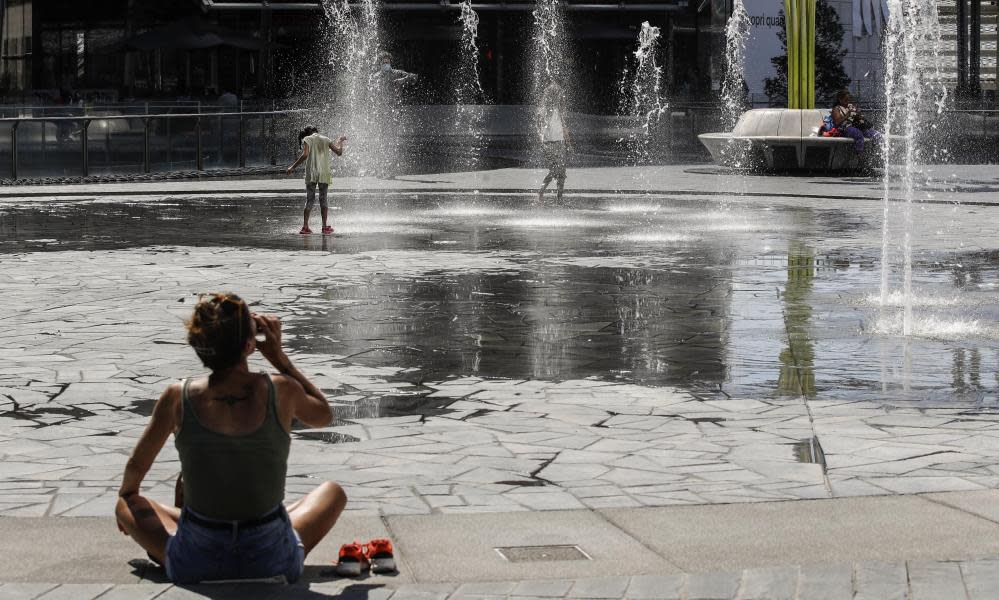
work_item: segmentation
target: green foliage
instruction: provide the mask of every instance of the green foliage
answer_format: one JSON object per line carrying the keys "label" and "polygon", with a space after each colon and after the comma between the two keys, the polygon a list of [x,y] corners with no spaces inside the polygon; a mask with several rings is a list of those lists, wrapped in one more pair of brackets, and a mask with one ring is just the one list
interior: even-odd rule
{"label": "green foliage", "polygon": [[[843,66],[843,60],[847,53],[846,49],[842,48],[844,29],[835,10],[824,0],[818,0],[816,4],[816,17],[815,80],[816,106],[831,105],[836,92],[849,84],[850,80]],[[776,77],[765,79],[764,90],[773,105],[780,105],[787,102],[787,42],[786,29],[782,28],[777,32],[784,52],[770,59],[776,69]],[[785,17],[782,9],[779,16]]]}

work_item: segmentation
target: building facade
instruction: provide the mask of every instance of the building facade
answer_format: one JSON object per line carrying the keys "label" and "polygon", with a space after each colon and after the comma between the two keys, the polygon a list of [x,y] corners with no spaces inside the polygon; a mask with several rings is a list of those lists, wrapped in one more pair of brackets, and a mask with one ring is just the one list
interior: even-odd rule
{"label": "building facade", "polygon": [[[324,89],[323,82],[330,77],[323,0],[156,0],[94,0],[85,3],[62,0],[0,0],[0,93],[10,102],[30,103],[88,97],[109,101],[153,99],[214,99],[227,90],[246,100],[309,99]],[[672,98],[681,101],[714,100],[724,72],[724,24],[732,8],[732,0],[567,0],[565,4],[575,87],[582,109],[613,113],[622,71],[635,46],[638,31],[644,21],[661,28],[665,84]],[[446,0],[383,0],[382,9],[383,40],[400,68],[421,74],[423,83],[411,102],[447,103],[461,32],[456,4]],[[486,97],[496,104],[516,104],[530,101],[529,75],[532,58],[533,2],[516,0],[509,2],[473,2],[479,17],[479,64]],[[996,89],[996,0],[939,0],[953,85],[985,92]],[[865,96],[874,92],[882,77],[881,54],[882,0],[826,0],[835,8],[844,29],[845,67],[853,89]],[[747,47],[747,82],[752,101],[766,104],[762,81],[773,73],[772,58],[783,51],[776,35],[782,26],[780,0],[744,0],[753,25]],[[958,23],[979,23],[978,35],[957,36]]]}

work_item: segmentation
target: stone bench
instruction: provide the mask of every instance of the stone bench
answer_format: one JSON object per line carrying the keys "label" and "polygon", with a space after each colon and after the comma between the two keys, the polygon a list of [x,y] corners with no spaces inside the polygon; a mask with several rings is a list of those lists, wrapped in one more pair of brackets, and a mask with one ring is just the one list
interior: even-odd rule
{"label": "stone bench", "polygon": [[743,113],[732,132],[702,134],[697,136],[711,154],[716,163],[732,167],[736,158],[746,155],[751,166],[774,170],[799,169],[832,171],[865,168],[878,154],[873,144],[868,144],[863,153],[859,155],[853,150],[853,139],[843,137],[822,137],[818,132],[828,111],[821,109],[754,109]]}

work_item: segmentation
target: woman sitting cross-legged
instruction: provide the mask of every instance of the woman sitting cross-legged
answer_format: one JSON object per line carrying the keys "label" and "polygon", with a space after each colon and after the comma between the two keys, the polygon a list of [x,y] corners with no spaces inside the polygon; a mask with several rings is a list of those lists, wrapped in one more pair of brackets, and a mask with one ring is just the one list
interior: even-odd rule
{"label": "woman sitting cross-legged", "polygon": [[[322,393],[294,366],[281,347],[281,325],[277,317],[251,314],[246,303],[234,294],[216,294],[200,299],[187,326],[188,341],[211,374],[172,384],[162,393],[125,469],[116,511],[119,528],[142,546],[150,556],[165,566],[168,578],[177,584],[212,580],[285,576],[289,582],[297,580],[303,571],[304,557],[334,525],[346,505],[346,495],[338,484],[327,482],[286,508],[283,504],[292,419],[314,427],[328,426],[333,414]],[[182,464],[183,509],[163,505],[140,495],[140,485],[171,432]],[[248,369],[247,359],[257,348],[280,374],[253,373]]]}

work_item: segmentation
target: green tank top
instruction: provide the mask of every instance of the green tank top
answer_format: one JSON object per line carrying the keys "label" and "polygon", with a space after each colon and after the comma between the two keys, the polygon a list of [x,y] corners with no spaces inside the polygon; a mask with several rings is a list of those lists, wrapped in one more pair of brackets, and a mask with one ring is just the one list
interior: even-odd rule
{"label": "green tank top", "polygon": [[223,520],[243,520],[257,518],[272,510],[283,502],[290,442],[290,436],[278,420],[275,389],[270,377],[266,375],[268,387],[267,413],[261,426],[251,433],[240,435],[226,435],[207,428],[199,420],[190,401],[188,392],[189,380],[185,380],[182,393],[183,413],[181,426],[175,437],[175,443],[180,459],[183,477],[185,506],[206,517]]}

